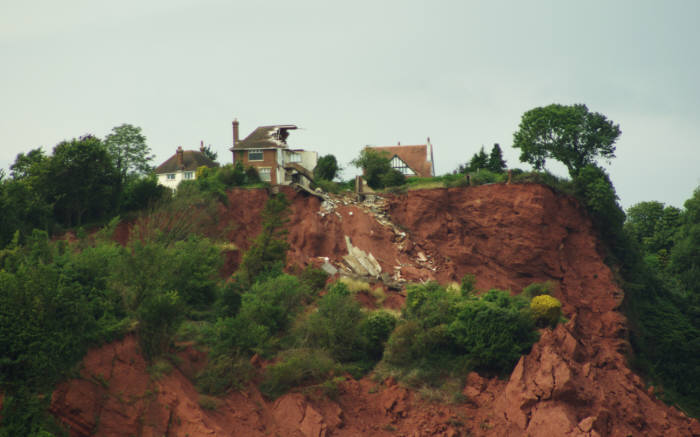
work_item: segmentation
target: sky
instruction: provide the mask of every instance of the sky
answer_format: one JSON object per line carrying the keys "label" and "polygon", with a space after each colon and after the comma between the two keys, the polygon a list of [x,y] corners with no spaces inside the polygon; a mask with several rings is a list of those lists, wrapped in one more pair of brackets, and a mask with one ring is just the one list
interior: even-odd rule
{"label": "sky", "polygon": [[[500,143],[509,167],[530,168],[518,160],[519,151],[511,146],[523,112],[553,103],[568,104],[582,103],[621,126],[622,134],[617,143],[617,157],[605,164],[624,208],[651,199],[680,207],[700,183],[700,2],[693,0],[482,1],[460,0],[357,0],[350,2],[315,0],[218,1],[212,0],[121,0],[117,2],[81,0],[14,2],[2,0],[0,19],[0,167],[7,171],[17,154],[42,146],[48,154],[58,142],[89,133],[103,138],[116,126],[126,123],[141,127],[158,165],[172,155],[177,147],[197,149],[201,141],[212,147],[221,163],[231,163],[231,121],[238,118],[242,138],[260,125],[294,124],[300,127],[289,136],[289,145],[336,156],[350,178],[358,171],[348,164],[365,145],[424,144],[429,136],[434,148],[436,174],[449,173],[484,146],[488,153],[493,143]],[[547,169],[565,177],[563,166],[548,162]]]}

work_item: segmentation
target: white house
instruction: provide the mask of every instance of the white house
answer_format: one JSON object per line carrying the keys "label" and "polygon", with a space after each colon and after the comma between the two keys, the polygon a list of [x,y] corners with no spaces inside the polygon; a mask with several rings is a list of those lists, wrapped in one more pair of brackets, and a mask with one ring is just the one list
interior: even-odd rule
{"label": "white house", "polygon": [[202,144],[199,151],[193,150],[183,150],[182,147],[178,147],[175,154],[156,168],[155,173],[157,176],[159,184],[175,190],[182,180],[194,180],[196,177],[196,169],[202,166],[211,167],[218,167],[218,164],[213,161],[203,153],[204,148]]}

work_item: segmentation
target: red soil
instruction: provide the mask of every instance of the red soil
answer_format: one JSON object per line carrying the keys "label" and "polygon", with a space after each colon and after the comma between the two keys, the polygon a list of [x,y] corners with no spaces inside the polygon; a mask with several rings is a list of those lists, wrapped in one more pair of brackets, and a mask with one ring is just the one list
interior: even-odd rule
{"label": "red soil", "polygon": [[[575,200],[538,185],[493,185],[467,188],[414,191],[388,199],[388,211],[393,222],[408,232],[405,240],[379,222],[362,205],[340,205],[328,215],[319,214],[320,200],[287,190],[293,204],[288,239],[291,246],[288,263],[301,265],[325,256],[337,265],[346,252],[344,236],[348,235],[355,246],[374,255],[384,271],[392,273],[399,266],[402,277],[410,280],[437,279],[442,282],[458,280],[466,273],[475,273],[479,289],[500,288],[517,291],[530,283],[551,280],[557,284],[556,297],[560,299],[569,322],[551,331],[544,331],[540,341],[520,361],[507,381],[470,374],[463,392],[469,402],[457,405],[433,404],[390,380],[378,385],[369,379],[341,383],[336,400],[293,393],[269,403],[253,388],[215,400],[202,399],[188,378],[206,358],[191,348],[180,354],[182,361],[171,373],[157,380],[150,378],[133,336],[91,352],[86,356],[80,378],[62,383],[53,394],[51,411],[71,428],[71,435],[263,436],[268,435],[303,436],[427,436],[431,435],[544,436],[681,436],[700,435],[700,423],[667,406],[646,390],[643,381],[626,366],[626,320],[618,310],[623,295],[606,264],[591,222]],[[231,226],[227,236],[243,251],[251,239],[260,229],[259,213],[267,196],[263,190],[233,190],[229,195],[229,206],[221,209],[221,227]],[[387,290],[387,302],[402,302],[401,294]],[[240,258],[230,257],[226,271],[232,272]],[[217,405],[213,411],[201,406]]]}

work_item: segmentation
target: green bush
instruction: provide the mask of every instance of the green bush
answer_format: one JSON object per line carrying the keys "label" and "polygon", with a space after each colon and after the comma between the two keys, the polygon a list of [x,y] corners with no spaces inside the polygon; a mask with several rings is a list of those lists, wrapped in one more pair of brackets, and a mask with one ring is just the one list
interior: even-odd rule
{"label": "green bush", "polygon": [[244,384],[252,377],[254,370],[249,358],[244,355],[235,355],[223,354],[211,357],[207,365],[196,377],[196,387],[200,392],[211,395],[223,395],[231,390],[243,388]]}
{"label": "green bush", "polygon": [[307,265],[300,275],[299,278],[302,284],[304,285],[310,290],[315,293],[320,291],[324,289],[327,281],[330,275],[323,270],[322,269],[316,268],[311,265]]}
{"label": "green bush", "polygon": [[310,291],[302,286],[298,278],[290,275],[281,275],[255,284],[250,291],[243,294],[241,308],[239,312],[240,317],[265,327],[273,334],[286,330],[297,313],[301,308],[303,304],[310,301]]}
{"label": "green bush", "polygon": [[530,304],[530,309],[536,324],[541,327],[548,326],[555,327],[561,316],[561,302],[552,296],[546,295],[540,295],[533,298]]}
{"label": "green bush", "polygon": [[527,298],[531,299],[538,296],[545,295],[550,295],[554,287],[554,283],[550,281],[547,281],[543,283],[533,283],[525,287],[522,291],[522,295]]}
{"label": "green bush", "polygon": [[138,326],[137,330],[142,353],[149,362],[166,352],[174,335],[183,319],[183,304],[176,291],[150,296],[142,302],[137,311]]}
{"label": "green bush", "polygon": [[507,173],[496,173],[486,169],[480,169],[479,171],[471,174],[471,180],[473,185],[479,185],[491,183],[498,183],[505,182],[507,178]]}
{"label": "green bush", "polygon": [[248,287],[253,284],[258,277],[273,270],[278,270],[286,264],[286,254],[288,249],[286,225],[289,220],[289,202],[284,194],[280,193],[269,197],[261,214],[262,226],[261,232],[254,240],[252,245],[244,255],[236,275],[237,279],[243,287]]}
{"label": "green bush", "polygon": [[276,398],[294,387],[317,384],[333,376],[334,372],[340,369],[330,356],[322,350],[314,349],[294,349],[284,353],[280,361],[266,369],[264,377],[259,387],[261,392],[267,397],[272,399]]}
{"label": "green bush", "polygon": [[243,290],[238,282],[230,281],[225,283],[223,287],[221,287],[216,305],[217,315],[220,317],[234,317],[238,314],[241,304]]}
{"label": "green bush", "polygon": [[455,290],[451,291],[434,283],[414,285],[408,288],[403,317],[387,342],[384,358],[387,363],[404,369],[404,377],[410,377],[412,369],[420,369],[418,374],[435,375],[429,368],[444,369],[449,375],[450,369],[462,371],[469,367],[501,373],[509,372],[521,354],[525,353],[537,339],[537,332],[528,308],[527,298],[512,296],[506,291],[492,290],[478,297]]}
{"label": "green bush", "polygon": [[302,343],[307,346],[327,350],[332,357],[340,361],[357,361],[363,359],[363,347],[361,343],[360,326],[365,317],[358,302],[352,296],[345,285],[341,283],[336,283],[330,289],[328,293],[319,300],[317,311],[309,315],[301,329]]}
{"label": "green bush", "polygon": [[369,358],[377,361],[381,359],[384,350],[385,344],[396,325],[397,320],[395,316],[385,311],[377,311],[369,314],[361,323],[359,329],[365,345]]}
{"label": "green bush", "polygon": [[476,367],[501,372],[509,372],[522,354],[526,352],[538,338],[534,328],[533,320],[527,312],[522,311],[523,305],[513,298],[505,291],[492,290],[484,296],[461,307],[456,319],[449,325],[448,332],[453,339],[456,346],[469,355]]}
{"label": "green bush", "polygon": [[326,155],[319,158],[316,166],[313,171],[315,181],[316,180],[322,180],[331,181],[335,178],[337,174],[340,169],[338,165],[337,161],[334,155]]}

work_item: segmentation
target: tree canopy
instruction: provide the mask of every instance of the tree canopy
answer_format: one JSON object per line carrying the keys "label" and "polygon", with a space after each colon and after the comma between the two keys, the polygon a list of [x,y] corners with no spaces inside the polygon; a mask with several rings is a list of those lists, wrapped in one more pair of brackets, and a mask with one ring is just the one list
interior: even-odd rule
{"label": "tree canopy", "polygon": [[335,177],[339,171],[339,167],[336,159],[334,155],[330,154],[319,158],[316,166],[313,171],[315,179],[322,179],[332,181]]}
{"label": "tree canopy", "polygon": [[553,104],[532,109],[523,114],[518,130],[514,135],[513,147],[521,150],[520,161],[529,163],[539,170],[543,168],[548,157],[564,163],[572,177],[576,176],[580,170],[589,165],[595,164],[597,158],[609,159],[615,157],[615,143],[621,132],[619,126],[598,112],[590,112],[585,104],[568,105]]}
{"label": "tree canopy", "polygon": [[109,155],[101,140],[93,136],[87,135],[82,137],[59,143],[54,149],[50,167],[50,178],[53,189],[55,210],[58,215],[63,215],[65,226],[81,225],[86,212],[93,217],[103,217],[110,208],[114,206],[115,198],[114,187],[118,179],[118,175]]}
{"label": "tree canopy", "polygon": [[463,173],[475,172],[481,169],[486,169],[495,173],[502,173],[506,168],[506,163],[502,155],[502,151],[498,143],[495,142],[489,154],[485,153],[483,145],[480,149],[479,152],[474,154],[468,163],[460,165],[456,172]]}
{"label": "tree canopy", "polygon": [[120,176],[121,183],[125,182],[128,175],[135,174],[145,174],[152,170],[152,168],[149,163],[154,157],[146,143],[146,138],[141,132],[141,128],[128,124],[123,124],[113,128],[111,133],[106,136],[105,141],[108,151],[114,161],[114,165]]}
{"label": "tree canopy", "polygon": [[400,185],[405,182],[405,176],[399,171],[391,167],[391,163],[387,152],[378,152],[368,147],[362,150],[359,157],[350,162],[354,165],[362,169],[366,180],[369,186],[374,189]]}

